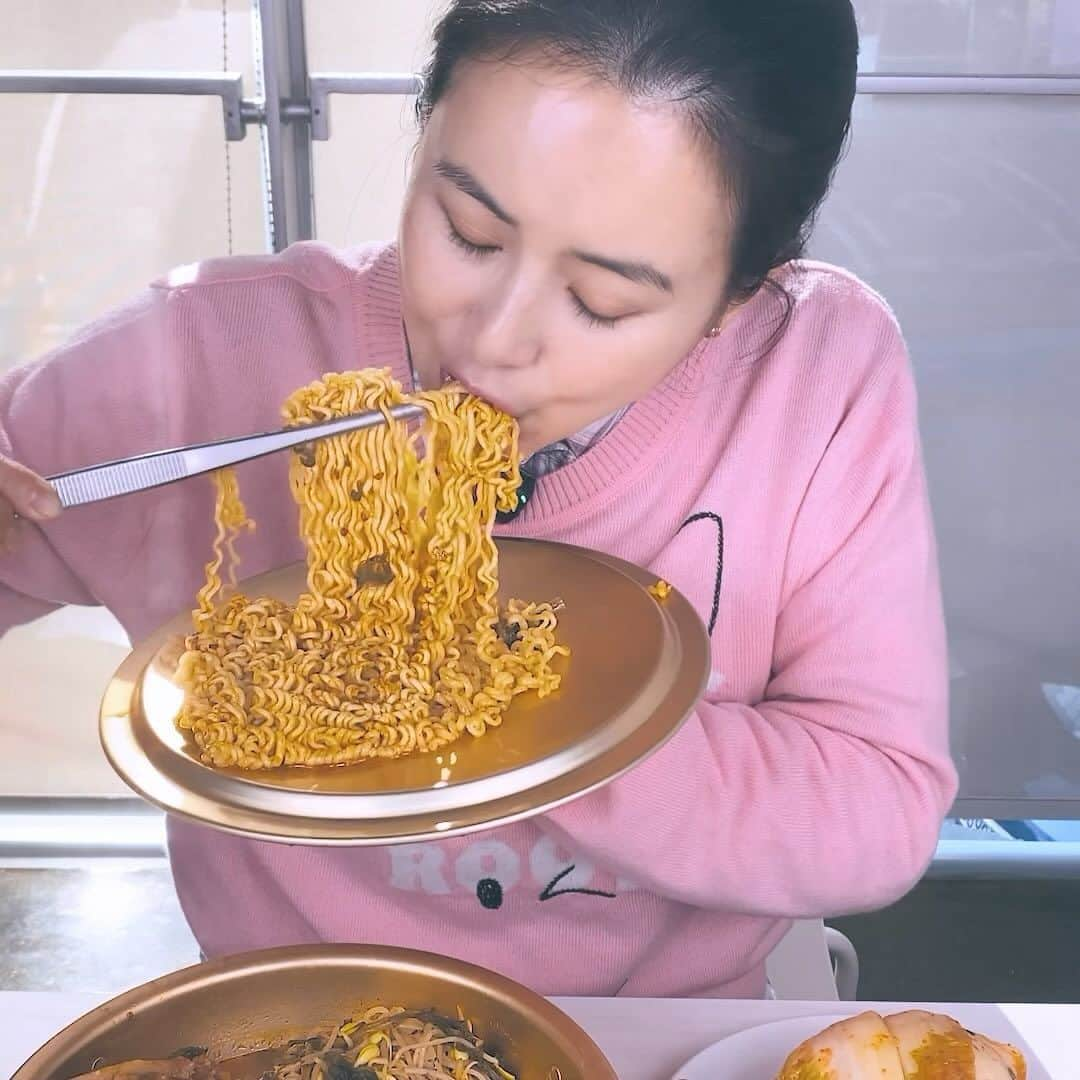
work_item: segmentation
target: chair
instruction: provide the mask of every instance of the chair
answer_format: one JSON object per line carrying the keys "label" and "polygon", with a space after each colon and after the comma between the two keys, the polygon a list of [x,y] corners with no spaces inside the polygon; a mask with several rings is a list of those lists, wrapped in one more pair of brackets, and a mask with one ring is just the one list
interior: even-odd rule
{"label": "chair", "polygon": [[766,961],[766,970],[772,992],[775,997],[786,1000],[848,1001],[856,999],[859,974],[859,963],[857,953],[851,941],[839,931],[825,926],[822,920],[797,920]]}

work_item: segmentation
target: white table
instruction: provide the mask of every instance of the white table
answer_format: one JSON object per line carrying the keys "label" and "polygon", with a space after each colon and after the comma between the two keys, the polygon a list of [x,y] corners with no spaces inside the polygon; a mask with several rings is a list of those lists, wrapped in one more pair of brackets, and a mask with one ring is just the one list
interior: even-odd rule
{"label": "white table", "polygon": [[[763,1023],[807,1014],[830,1015],[870,1008],[888,1012],[908,1006],[894,1004],[854,1003],[817,1003],[703,1000],[685,1001],[651,1001],[628,999],[555,999],[557,1003],[591,1035],[610,1060],[621,1080],[669,1080],[683,1063],[710,1044],[726,1036]],[[1031,1080],[1078,1080],[1080,1076],[1080,1005],[1027,1005],[931,1004],[923,1007],[947,1012],[968,1027],[1022,1046],[1029,1058]],[[75,993],[0,992],[0,1077],[9,1077],[27,1057],[58,1030],[102,1000],[99,996]]]}

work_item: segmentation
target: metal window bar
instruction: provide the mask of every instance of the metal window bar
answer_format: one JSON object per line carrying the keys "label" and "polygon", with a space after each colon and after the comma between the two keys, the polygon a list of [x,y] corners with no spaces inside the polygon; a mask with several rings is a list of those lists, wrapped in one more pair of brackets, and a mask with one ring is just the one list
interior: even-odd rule
{"label": "metal window bar", "polygon": [[[74,858],[162,858],[165,854],[165,816],[154,807],[134,797],[59,798],[0,796],[0,866],[8,860]],[[934,880],[1080,880],[1080,842],[970,841],[941,840],[925,877]]]}
{"label": "metal window bar", "polygon": [[261,103],[243,98],[242,77],[239,73],[178,72],[174,73],[54,70],[0,70],[0,93],[17,94],[92,94],[206,96],[216,96],[222,100],[226,140],[235,141],[243,140],[248,123],[262,123],[264,119]]}
{"label": "metal window bar", "polygon": [[272,250],[280,251],[296,240],[313,239],[315,235],[315,216],[310,123],[309,80],[302,0],[258,0],[254,6],[259,54],[260,93],[265,104],[265,170],[267,189],[267,217]]}
{"label": "metal window bar", "polygon": [[[858,76],[857,93],[865,95],[919,94],[924,95],[1067,96],[1080,96],[1080,77],[1056,76],[919,75],[876,73]],[[309,75],[307,101],[293,100],[281,104],[283,122],[306,128],[312,142],[330,139],[329,99],[332,94],[379,94],[409,96],[418,93],[422,85],[421,76],[409,73],[317,73]],[[283,0],[287,4],[302,7],[302,0]],[[280,0],[259,0],[269,7]],[[310,238],[311,234],[292,239]]]}
{"label": "metal window bar", "polygon": [[305,113],[311,117],[311,139],[322,141],[330,138],[329,117],[329,95],[335,94],[411,96],[419,93],[423,81],[419,75],[408,73],[397,74],[387,73],[320,73],[310,76],[309,106]]}
{"label": "metal window bar", "polygon": [[[259,124],[265,143],[264,162],[268,234],[272,250],[279,251],[296,241],[315,237],[315,220],[312,142],[330,139],[330,97],[335,94],[409,96],[418,93],[423,81],[414,73],[307,73],[303,0],[256,0],[257,38],[261,59],[259,97],[244,98],[241,75],[230,73],[182,72],[174,73],[40,70],[0,71],[0,93],[57,93],[207,95],[221,98],[226,140],[243,140],[248,124]],[[934,75],[899,73],[873,73],[857,76],[857,93],[865,95],[1080,96],[1080,76],[1036,75]]]}
{"label": "metal window bar", "polygon": [[917,95],[1080,96],[1080,76],[1048,75],[1041,76],[1025,75],[929,75],[902,73],[872,73],[857,76],[857,92],[861,94],[881,95],[912,94]]}
{"label": "metal window bar", "polygon": [[[925,95],[1080,96],[1080,77],[1062,76],[1044,76],[928,75],[875,73],[857,76],[857,92],[866,95],[920,94]],[[311,120],[312,138],[319,141],[329,139],[329,95],[334,94],[383,94],[409,96],[418,93],[422,85],[421,75],[405,73],[318,73],[310,76],[308,102],[288,105],[287,119]]]}

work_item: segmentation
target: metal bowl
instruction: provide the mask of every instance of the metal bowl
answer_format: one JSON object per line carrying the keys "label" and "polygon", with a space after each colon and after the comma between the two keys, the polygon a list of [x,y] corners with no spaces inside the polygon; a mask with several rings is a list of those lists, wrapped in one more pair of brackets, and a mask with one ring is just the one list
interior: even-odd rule
{"label": "metal bowl", "polygon": [[467,963],[417,951],[362,945],[320,945],[280,948],[237,955],[196,965],[144,984],[96,1008],[56,1035],[18,1070],[12,1080],[66,1080],[89,1070],[96,1061],[110,1063],[171,1053],[185,1045],[207,1046],[216,1057],[232,1057],[328,1028],[344,1018],[375,1005],[430,1007],[454,1017],[459,1006],[491,1051],[521,1080],[617,1080],[616,1074],[597,1046],[571,1019],[539,995],[506,978]]}

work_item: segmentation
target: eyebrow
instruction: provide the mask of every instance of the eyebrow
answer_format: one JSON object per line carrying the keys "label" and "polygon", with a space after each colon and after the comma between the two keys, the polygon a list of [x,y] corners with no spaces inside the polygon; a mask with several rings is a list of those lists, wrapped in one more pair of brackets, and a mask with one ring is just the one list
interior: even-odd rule
{"label": "eyebrow", "polygon": [[[611,271],[635,283],[649,285],[668,293],[673,293],[673,284],[669,276],[646,261],[622,260],[574,249],[571,254],[580,261]],[[519,224],[497,201],[468,170],[445,159],[440,159],[434,166],[435,172],[455,185],[460,191],[478,201],[496,217],[508,225],[515,227]]]}
{"label": "eyebrow", "polygon": [[579,260],[611,271],[635,283],[650,285],[668,293],[674,293],[671,278],[647,262],[639,261],[624,261],[586,252],[574,250],[571,254]]}
{"label": "eyebrow", "polygon": [[495,216],[508,225],[517,226],[517,222],[508,212],[503,209],[495,199],[480,183],[474,176],[465,169],[444,159],[437,162],[434,166],[434,171],[455,185],[460,191],[481,203]]}

